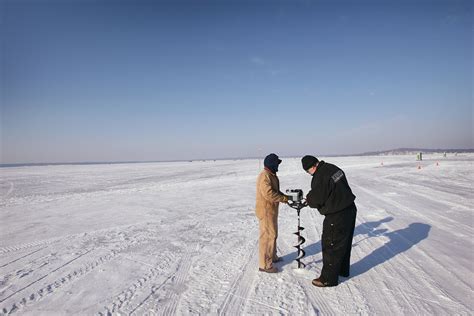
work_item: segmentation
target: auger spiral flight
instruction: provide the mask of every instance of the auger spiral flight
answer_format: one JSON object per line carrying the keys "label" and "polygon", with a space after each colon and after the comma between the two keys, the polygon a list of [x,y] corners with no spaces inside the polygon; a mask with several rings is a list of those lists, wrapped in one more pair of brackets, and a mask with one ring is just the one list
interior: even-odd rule
{"label": "auger spiral flight", "polygon": [[298,224],[297,228],[297,232],[294,233],[298,238],[297,244],[293,247],[297,248],[298,254],[295,260],[298,264],[298,268],[304,268],[306,265],[300,260],[305,256],[305,252],[302,248],[302,245],[306,242],[305,238],[300,234],[304,229],[300,223],[300,213],[301,209],[307,206],[306,202],[303,198],[303,191],[299,189],[286,190],[287,195],[290,196],[290,200],[288,203],[289,206],[297,210]]}

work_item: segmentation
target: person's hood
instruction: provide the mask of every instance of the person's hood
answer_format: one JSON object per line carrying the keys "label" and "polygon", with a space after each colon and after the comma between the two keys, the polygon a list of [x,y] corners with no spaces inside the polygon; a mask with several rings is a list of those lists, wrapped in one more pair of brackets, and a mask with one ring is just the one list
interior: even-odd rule
{"label": "person's hood", "polygon": [[276,154],[272,153],[268,155],[267,155],[264,160],[264,166],[274,173],[278,172],[278,167],[279,165],[282,161]]}

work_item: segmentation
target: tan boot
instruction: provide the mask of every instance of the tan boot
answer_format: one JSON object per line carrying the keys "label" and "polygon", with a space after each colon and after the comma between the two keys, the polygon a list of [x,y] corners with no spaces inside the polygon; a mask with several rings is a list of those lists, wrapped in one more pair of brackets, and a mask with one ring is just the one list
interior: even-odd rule
{"label": "tan boot", "polygon": [[280,271],[275,267],[270,267],[272,268],[265,269],[259,268],[260,273],[261,272],[274,273],[276,273]]}

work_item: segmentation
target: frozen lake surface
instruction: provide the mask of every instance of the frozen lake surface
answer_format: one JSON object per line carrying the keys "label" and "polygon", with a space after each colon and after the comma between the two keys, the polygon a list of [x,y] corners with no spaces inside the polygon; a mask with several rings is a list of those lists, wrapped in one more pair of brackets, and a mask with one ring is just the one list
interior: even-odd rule
{"label": "frozen lake surface", "polygon": [[[254,214],[256,177],[259,171],[259,160],[253,160],[97,165],[69,165],[1,168],[0,236],[0,314],[43,315],[91,315],[274,314],[323,315],[343,314],[380,315],[473,315],[474,286],[473,208],[474,154],[444,157],[432,154],[419,163],[411,156],[322,158],[343,168],[357,198],[358,214],[352,252],[351,278],[341,278],[339,287],[321,289],[311,285],[311,279],[318,277],[322,264],[320,237],[323,217],[315,210],[306,208],[301,211],[307,268],[303,271],[295,270],[296,212],[284,204],[280,206],[278,252],[285,260],[277,265],[283,270],[277,274],[258,273],[257,260],[258,223]],[[300,159],[286,158],[281,165],[279,175],[282,190],[301,187],[307,194],[311,178],[301,168]]]}

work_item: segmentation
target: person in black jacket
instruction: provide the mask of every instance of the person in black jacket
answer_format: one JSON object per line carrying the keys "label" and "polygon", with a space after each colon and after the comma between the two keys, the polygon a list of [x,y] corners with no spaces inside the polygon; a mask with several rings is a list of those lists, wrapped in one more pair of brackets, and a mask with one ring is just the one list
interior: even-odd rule
{"label": "person in black jacket", "polygon": [[308,193],[306,199],[308,206],[313,208],[317,208],[320,213],[325,216],[323,223],[322,244],[323,266],[320,277],[312,281],[312,284],[319,287],[338,286],[338,276],[348,277],[350,272],[350,257],[357,210],[355,203],[354,204],[355,197],[349,185],[344,172],[335,165],[319,161],[316,157],[307,155],[302,158],[302,165],[304,170],[312,176],[311,189]]}

